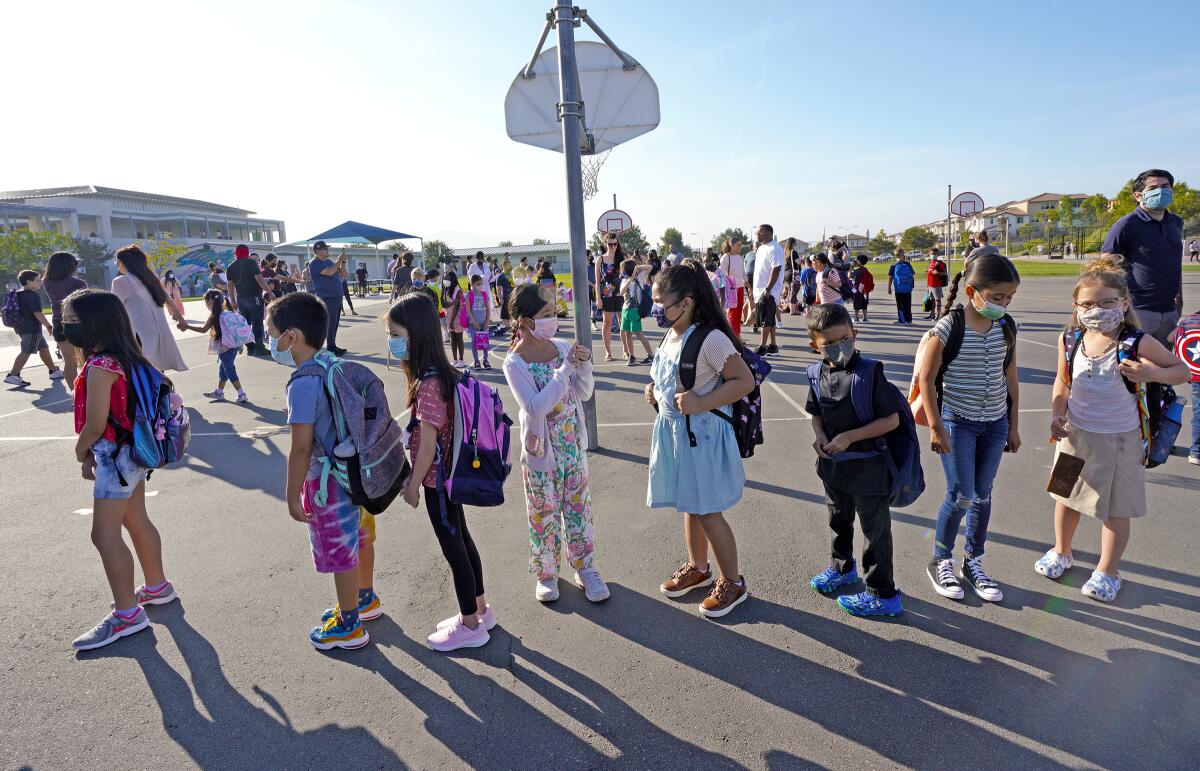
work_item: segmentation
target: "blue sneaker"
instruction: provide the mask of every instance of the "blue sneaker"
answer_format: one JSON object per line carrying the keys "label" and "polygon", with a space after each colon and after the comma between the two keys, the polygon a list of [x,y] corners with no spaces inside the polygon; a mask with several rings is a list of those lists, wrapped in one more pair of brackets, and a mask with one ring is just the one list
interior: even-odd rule
{"label": "blue sneaker", "polygon": [[901,599],[901,594],[898,590],[896,595],[886,599],[864,592],[857,594],[840,596],[837,601],[841,608],[852,615],[859,617],[866,617],[885,616],[892,617],[901,615],[903,611]]}
{"label": "blue sneaker", "polygon": [[355,649],[365,646],[369,641],[369,637],[361,620],[356,620],[351,626],[344,625],[339,618],[331,618],[311,631],[309,636],[310,642],[319,650],[329,650],[334,648]]}
{"label": "blue sneaker", "polygon": [[[381,601],[377,593],[372,592],[370,599],[366,603],[360,602],[358,608],[359,614],[359,618],[364,621],[372,621],[377,619],[383,614]],[[338,615],[340,607],[336,606],[326,609],[321,618],[322,625],[326,623]]]}
{"label": "blue sneaker", "polygon": [[830,593],[844,586],[850,585],[858,582],[859,578],[856,568],[856,564],[852,563],[850,569],[845,573],[841,573],[834,567],[829,567],[811,579],[810,586],[815,590],[822,593]]}

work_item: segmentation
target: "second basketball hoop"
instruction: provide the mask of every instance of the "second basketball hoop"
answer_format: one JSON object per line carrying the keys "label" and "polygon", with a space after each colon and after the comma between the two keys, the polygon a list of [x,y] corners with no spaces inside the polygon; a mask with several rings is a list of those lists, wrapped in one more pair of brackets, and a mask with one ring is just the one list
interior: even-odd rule
{"label": "second basketball hoop", "polygon": [[597,221],[596,231],[603,233],[622,233],[633,228],[632,218],[625,212],[618,209],[612,209],[601,214]]}

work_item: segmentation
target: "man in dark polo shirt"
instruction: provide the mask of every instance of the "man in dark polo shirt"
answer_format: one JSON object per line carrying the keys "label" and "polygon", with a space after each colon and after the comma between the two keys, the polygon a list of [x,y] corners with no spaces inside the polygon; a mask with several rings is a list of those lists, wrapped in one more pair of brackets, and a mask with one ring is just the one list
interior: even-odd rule
{"label": "man in dark polo shirt", "polygon": [[1102,252],[1118,254],[1124,258],[1133,307],[1137,314],[1141,328],[1165,345],[1180,316],[1182,305],[1182,269],[1183,219],[1167,210],[1172,200],[1173,174],[1161,169],[1150,169],[1139,174],[1133,182],[1133,194],[1139,205],[1134,211],[1118,220],[1111,228],[1102,247]]}
{"label": "man in dark polo shirt", "polygon": [[233,305],[251,325],[255,342],[246,346],[248,355],[259,356],[270,355],[264,345],[264,317],[265,307],[263,294],[271,291],[263,277],[257,259],[243,243],[235,248],[235,260],[227,270],[229,294]]}

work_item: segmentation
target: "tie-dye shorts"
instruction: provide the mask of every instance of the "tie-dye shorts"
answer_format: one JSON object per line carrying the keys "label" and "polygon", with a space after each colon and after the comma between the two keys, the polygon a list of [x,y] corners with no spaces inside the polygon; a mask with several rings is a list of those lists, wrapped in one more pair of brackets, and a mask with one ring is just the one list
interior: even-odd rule
{"label": "tie-dye shorts", "polygon": [[319,470],[314,474],[311,470],[303,485],[301,498],[304,510],[312,515],[309,524],[309,537],[315,569],[321,573],[338,573],[357,568],[359,549],[373,544],[375,539],[375,527],[374,516],[363,510],[351,501],[349,493],[330,476],[327,483],[327,498],[325,506],[318,506],[313,499],[320,486]]}

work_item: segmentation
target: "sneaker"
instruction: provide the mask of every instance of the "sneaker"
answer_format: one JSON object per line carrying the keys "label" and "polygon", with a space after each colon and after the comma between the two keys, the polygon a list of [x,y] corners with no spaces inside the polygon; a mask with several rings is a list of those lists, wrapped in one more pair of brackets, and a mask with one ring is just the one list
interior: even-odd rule
{"label": "sneaker", "polygon": [[672,598],[680,597],[697,588],[706,587],[712,584],[715,579],[710,567],[707,571],[701,571],[690,563],[686,563],[676,570],[671,577],[660,585],[660,592],[666,596]]}
{"label": "sneaker", "polygon": [[1188,461],[1191,464],[1200,466],[1200,454],[1194,453],[1189,454]]}
{"label": "sneaker", "polygon": [[167,604],[177,599],[177,595],[170,581],[167,581],[161,588],[156,591],[150,591],[144,584],[136,589],[135,594],[137,600],[140,606],[151,605],[162,605]]}
{"label": "sneaker", "polygon": [[63,371],[60,369],[56,369],[51,371],[48,376],[50,380],[59,380],[63,379],[64,375]]}
{"label": "sneaker", "polygon": [[974,591],[981,599],[991,602],[1000,602],[1003,598],[1003,594],[998,584],[986,574],[981,564],[981,557],[964,557],[960,572],[963,580],[972,587]]}
{"label": "sneaker", "polygon": [[734,582],[722,577],[718,577],[709,595],[700,603],[699,608],[700,613],[710,618],[723,617],[748,597],[748,590],[744,577],[739,576],[739,582]]}
{"label": "sneaker", "polygon": [[810,587],[822,593],[830,593],[844,586],[853,584],[859,581],[855,563],[852,562],[849,570],[844,573],[839,572],[836,567],[830,566],[810,580]]}
{"label": "sneaker", "polygon": [[952,558],[935,558],[927,564],[927,573],[937,593],[944,597],[957,600],[963,599],[965,595],[964,590],[956,578]]}
{"label": "sneaker", "polygon": [[1039,574],[1055,580],[1059,578],[1074,565],[1072,557],[1063,555],[1052,549],[1035,562],[1034,567],[1035,572]]}
{"label": "sneaker", "polygon": [[[486,630],[490,631],[497,625],[498,621],[490,604],[485,607],[484,613],[479,616],[480,623]],[[440,622],[436,625],[436,629],[441,630],[461,621],[461,615],[457,614]]]}
{"label": "sneaker", "polygon": [[772,344],[767,347],[767,356],[775,356],[779,355],[779,349],[776,344]]}
{"label": "sneaker", "polygon": [[864,591],[858,594],[844,595],[838,598],[838,605],[849,614],[859,617],[875,617],[879,616],[892,617],[901,615],[903,611],[901,597],[899,590],[892,598],[882,598]]}
{"label": "sneaker", "polygon": [[341,621],[340,616],[335,616],[323,621],[322,625],[314,628],[309,635],[310,642],[319,650],[329,650],[334,648],[357,649],[366,645],[369,641],[369,636],[361,620],[357,618],[352,625],[347,626]]}
{"label": "sneaker", "polygon": [[9,374],[3,379],[6,384],[21,386],[28,386],[32,384],[28,381],[24,380],[20,375],[14,374]]}
{"label": "sneaker", "polygon": [[544,579],[539,579],[535,588],[535,599],[541,602],[552,602],[558,600],[560,595],[558,584],[558,576]]}
{"label": "sneaker", "polygon": [[[377,594],[373,592],[369,601],[365,603],[360,602],[358,607],[359,617],[362,621],[372,621],[377,619],[383,615],[382,604]],[[332,619],[336,618],[340,610],[339,606],[335,606],[326,610],[321,617],[322,624],[328,623]]]}
{"label": "sneaker", "polygon": [[1081,589],[1081,594],[1102,602],[1110,602],[1114,600],[1123,582],[1119,575],[1112,577],[1096,569]]}
{"label": "sneaker", "polygon": [[220,401],[224,400],[224,394],[223,390],[218,389],[208,392],[202,394],[204,397],[213,401]]}
{"label": "sneaker", "polygon": [[639,362],[644,365],[653,363],[654,359],[653,354],[649,354]]}
{"label": "sneaker", "polygon": [[755,350],[756,354],[761,357],[766,357],[767,353],[767,347],[760,345]]}
{"label": "sneaker", "polygon": [[638,363],[634,356],[631,355],[627,357],[627,366],[637,366]]}
{"label": "sneaker", "polygon": [[488,362],[485,361],[482,368],[485,370],[491,370],[493,369],[492,365]]}
{"label": "sneaker", "polygon": [[236,403],[240,404],[249,402],[248,397],[244,392],[237,394]]}
{"label": "sneaker", "polygon": [[437,630],[427,638],[428,646],[437,651],[447,652],[462,648],[472,648],[484,646],[490,639],[490,634],[482,622],[474,630],[468,627],[457,617],[451,625]]}
{"label": "sneaker", "polygon": [[74,650],[89,650],[105,646],[122,637],[131,635],[149,626],[149,620],[144,610],[139,606],[136,614],[130,619],[122,618],[113,610],[98,624],[88,632],[75,639],[72,644]]}
{"label": "sneaker", "polygon": [[575,585],[584,590],[587,598],[590,602],[597,603],[606,600],[610,597],[610,592],[607,586],[600,576],[598,570],[594,568],[584,568],[576,573],[574,580]]}

